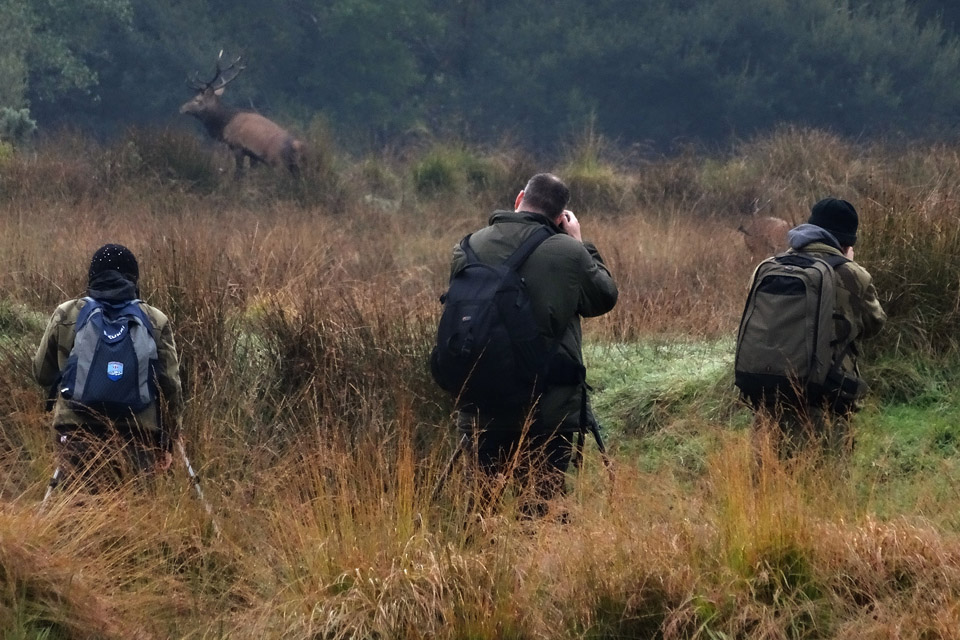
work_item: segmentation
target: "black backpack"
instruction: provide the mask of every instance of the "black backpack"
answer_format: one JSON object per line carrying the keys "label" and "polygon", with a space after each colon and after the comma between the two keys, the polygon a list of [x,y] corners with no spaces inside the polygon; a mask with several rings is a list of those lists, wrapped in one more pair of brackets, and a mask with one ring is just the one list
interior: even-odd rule
{"label": "black backpack", "polygon": [[766,259],[757,268],[741,320],[736,346],[735,365],[735,382],[743,398],[756,406],[780,401],[795,402],[802,397],[808,402],[818,403],[827,396],[837,402],[842,394],[857,394],[857,388],[847,389],[850,383],[839,370],[841,354],[852,345],[840,343],[835,335],[836,280],[835,269],[849,260],[840,256],[817,257],[808,254],[788,252]]}
{"label": "black backpack", "polygon": [[456,397],[461,408],[469,406],[486,411],[508,411],[528,407],[542,391],[551,361],[557,351],[557,342],[541,334],[537,327],[524,280],[517,271],[537,247],[556,232],[545,225],[535,232],[501,265],[490,265],[481,262],[470,246],[469,235],[460,242],[468,263],[452,277],[448,291],[441,298],[444,308],[438,327],[436,343],[431,355],[431,372],[439,386]]}

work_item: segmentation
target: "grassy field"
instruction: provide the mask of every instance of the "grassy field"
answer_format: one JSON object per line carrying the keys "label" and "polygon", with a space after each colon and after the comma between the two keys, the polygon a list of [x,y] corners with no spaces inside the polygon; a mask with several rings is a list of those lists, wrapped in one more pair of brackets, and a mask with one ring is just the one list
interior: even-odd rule
{"label": "grassy field", "polygon": [[[687,150],[665,159],[615,149],[590,134],[572,142],[566,155],[543,164],[516,148],[474,149],[441,140],[356,158],[334,147],[325,131],[311,131],[312,163],[302,182],[265,170],[234,183],[226,156],[179,132],[133,131],[107,147],[67,134],[0,158],[0,553],[0,634],[5,638],[472,638],[960,638],[960,413],[957,344],[960,314],[960,156],[954,147],[857,145],[814,131],[787,129],[720,155]],[[583,470],[569,478],[565,525],[553,517],[534,524],[517,518],[512,495],[497,512],[470,513],[468,480],[453,473],[436,501],[429,495],[454,445],[450,401],[433,386],[426,366],[453,244],[485,221],[492,209],[508,207],[529,174],[551,169],[570,182],[585,238],[596,242],[621,287],[620,302],[612,314],[585,322],[589,381],[615,466],[611,477],[589,443]],[[736,227],[755,212],[801,222],[813,201],[830,194],[855,203],[863,224],[856,257],[872,272],[891,323],[865,351],[865,369],[875,391],[855,423],[857,447],[847,462],[807,457],[784,465],[768,454],[759,473],[752,464],[748,412],[735,400],[731,369],[733,340],[752,265]],[[188,400],[183,437],[222,532],[218,537],[180,462],[159,482],[95,496],[57,491],[42,514],[38,507],[56,460],[42,392],[31,382],[30,361],[48,315],[59,302],[83,293],[89,257],[104,242],[125,243],[140,259],[142,296],[172,317]]]}

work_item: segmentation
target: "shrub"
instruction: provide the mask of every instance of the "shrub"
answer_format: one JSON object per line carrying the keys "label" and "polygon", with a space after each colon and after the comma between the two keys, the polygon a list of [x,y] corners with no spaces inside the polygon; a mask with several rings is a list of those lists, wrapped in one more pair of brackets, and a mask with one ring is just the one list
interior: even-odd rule
{"label": "shrub", "polygon": [[444,147],[435,147],[428,152],[424,158],[417,163],[413,170],[414,186],[417,193],[422,196],[433,197],[457,193],[463,189],[464,180],[461,151]]}
{"label": "shrub", "polygon": [[364,194],[383,199],[397,201],[403,197],[403,181],[394,168],[389,162],[372,155],[366,158],[354,167],[353,180],[361,186]]}
{"label": "shrub", "polygon": [[113,182],[140,181],[144,180],[163,183],[173,183],[199,193],[213,193],[220,182],[220,175],[215,166],[211,153],[195,135],[168,129],[130,128],[120,140],[105,151],[102,167],[107,180]]}
{"label": "shrub", "polygon": [[567,160],[560,173],[560,177],[566,182],[571,192],[571,206],[577,209],[618,212],[623,211],[633,204],[630,179],[605,158],[609,153],[609,146],[603,137],[596,134],[591,126],[567,151]]}
{"label": "shrub", "polygon": [[12,144],[6,141],[0,140],[0,166],[8,163],[12,161],[15,152]]}
{"label": "shrub", "polygon": [[632,190],[632,194],[636,201],[646,209],[658,212],[676,208],[687,211],[702,199],[703,191],[700,182],[700,176],[705,159],[690,146],[681,153],[673,157],[659,157],[642,162],[636,175]]}
{"label": "shrub", "polygon": [[534,173],[526,156],[522,153],[506,147],[498,151],[471,150],[461,146],[442,144],[433,146],[413,168],[414,188],[417,194],[429,198],[456,195],[463,195],[477,199],[480,206],[488,206],[512,196],[515,188],[518,192],[528,177]]}
{"label": "shrub", "polygon": [[25,143],[37,130],[36,122],[30,118],[28,109],[14,109],[7,107],[0,107],[0,141],[4,141],[16,145]]}

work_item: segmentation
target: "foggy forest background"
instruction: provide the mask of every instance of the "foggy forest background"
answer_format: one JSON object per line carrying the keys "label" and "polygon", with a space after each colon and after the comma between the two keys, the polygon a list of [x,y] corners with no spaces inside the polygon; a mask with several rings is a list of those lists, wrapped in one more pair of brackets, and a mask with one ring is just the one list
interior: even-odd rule
{"label": "foggy forest background", "polygon": [[787,122],[854,137],[954,138],[960,98],[960,6],[948,0],[646,0],[565,0],[530,2],[477,0],[197,0],[154,3],[129,0],[0,0],[0,135],[11,140],[68,128],[107,138],[131,126],[197,126],[176,114],[178,106],[192,95],[184,80],[195,72],[211,78],[217,52],[243,56],[248,70],[229,88],[228,102],[303,129],[319,118],[330,124],[342,145],[362,149],[400,141],[411,135],[442,135],[480,143],[508,138],[549,153],[565,137],[589,123],[597,132],[624,145],[666,151],[693,140],[715,146],[759,134]]}

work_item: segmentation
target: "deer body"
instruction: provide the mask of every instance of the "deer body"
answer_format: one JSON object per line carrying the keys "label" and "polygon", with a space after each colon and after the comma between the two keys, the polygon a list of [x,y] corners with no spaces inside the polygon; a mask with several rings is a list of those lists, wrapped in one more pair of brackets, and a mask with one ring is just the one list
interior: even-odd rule
{"label": "deer body", "polygon": [[754,218],[737,228],[744,236],[744,242],[753,259],[757,260],[771,256],[786,248],[787,242],[787,232],[791,226],[787,221],[775,217],[766,216]]}
{"label": "deer body", "polygon": [[275,167],[286,167],[293,175],[298,176],[304,147],[303,143],[277,124],[262,115],[232,108],[224,104],[221,99],[226,84],[235,78],[244,67],[240,68],[228,75],[237,65],[239,58],[226,69],[221,69],[218,57],[216,74],[210,82],[204,83],[194,79],[190,85],[198,91],[195,97],[181,106],[180,113],[194,116],[201,122],[211,137],[228,145],[236,157],[236,170],[238,178],[242,173],[244,157],[250,157],[252,167],[259,161]]}

